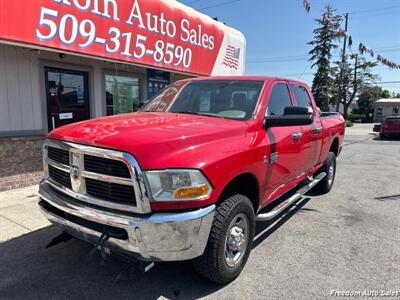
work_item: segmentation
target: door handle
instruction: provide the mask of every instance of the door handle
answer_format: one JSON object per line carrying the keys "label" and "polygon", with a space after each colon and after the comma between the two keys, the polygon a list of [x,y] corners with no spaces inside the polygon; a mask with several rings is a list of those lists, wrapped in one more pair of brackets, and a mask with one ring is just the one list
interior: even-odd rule
{"label": "door handle", "polygon": [[292,137],[294,142],[298,142],[300,139],[302,135],[302,133],[298,132],[294,133],[293,132]]}
{"label": "door handle", "polygon": [[315,135],[317,135],[321,133],[323,129],[322,127],[319,127],[312,129],[312,133]]}

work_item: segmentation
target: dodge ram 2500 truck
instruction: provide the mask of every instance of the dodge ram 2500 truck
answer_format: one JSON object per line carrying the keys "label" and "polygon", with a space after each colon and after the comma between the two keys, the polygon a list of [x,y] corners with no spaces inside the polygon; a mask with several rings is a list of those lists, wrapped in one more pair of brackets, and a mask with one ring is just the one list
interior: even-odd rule
{"label": "dodge ram 2500 truck", "polygon": [[109,250],[130,254],[143,261],[166,261],[193,260],[195,268],[204,277],[219,283],[227,283],[235,279],[244,267],[251,251],[256,220],[271,220],[313,187],[324,193],[330,190],[335,179],[336,159],[341,150],[345,127],[343,118],[338,114],[321,117],[309,88],[303,83],[286,79],[263,77],[215,77],[190,79],[175,82],[163,90],[137,112],[94,119],[61,127],[50,132],[43,148],[44,177],[40,184],[40,208],[51,222],[59,226],[68,234]]}

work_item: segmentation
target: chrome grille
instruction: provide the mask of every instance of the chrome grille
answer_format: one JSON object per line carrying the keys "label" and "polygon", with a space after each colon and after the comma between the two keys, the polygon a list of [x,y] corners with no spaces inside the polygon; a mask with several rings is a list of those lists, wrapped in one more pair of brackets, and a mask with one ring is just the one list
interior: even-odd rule
{"label": "chrome grille", "polygon": [[111,150],[80,145],[52,140],[46,140],[43,153],[44,162],[45,180],[55,189],[68,195],[80,201],[87,202],[94,205],[101,206],[113,209],[141,213],[146,213],[150,212],[150,201],[148,200],[143,178],[142,173],[136,161],[130,154]]}
{"label": "chrome grille", "polygon": [[116,202],[125,203],[131,203],[135,201],[134,191],[132,186],[123,185],[114,183],[104,182],[87,178],[86,181],[86,189],[88,194],[105,200],[111,200]]}
{"label": "chrome grille", "polygon": [[128,168],[126,164],[121,161],[108,159],[95,156],[88,155],[84,155],[84,164],[85,170],[92,172],[108,175],[126,178],[130,178],[131,176]]}
{"label": "chrome grille", "polygon": [[70,174],[57,168],[50,165],[48,167],[49,173],[49,177],[61,185],[71,189],[72,187],[70,178]]}
{"label": "chrome grille", "polygon": [[53,160],[60,163],[65,165],[69,165],[69,151],[63,149],[52,147],[48,147],[48,157]]}

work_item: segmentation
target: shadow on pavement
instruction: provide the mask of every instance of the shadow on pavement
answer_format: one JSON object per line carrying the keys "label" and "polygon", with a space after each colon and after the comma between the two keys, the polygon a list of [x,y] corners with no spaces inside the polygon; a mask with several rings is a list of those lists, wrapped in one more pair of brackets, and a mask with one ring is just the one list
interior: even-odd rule
{"label": "shadow on pavement", "polygon": [[280,215],[276,218],[270,221],[258,222],[256,224],[256,230],[252,248],[254,249],[290,219],[295,213],[300,212],[318,212],[313,209],[302,208],[312,198],[303,198],[290,207],[286,210]]}
{"label": "shadow on pavement", "polygon": [[[65,243],[61,243],[50,248],[44,249],[51,239],[61,232],[58,228],[51,226],[0,244],[0,272],[1,276],[0,287],[2,298],[36,298],[40,299],[55,298],[80,298],[113,298],[155,299],[162,297],[173,299],[193,299],[210,295],[223,287],[210,282],[202,278],[195,273],[190,262],[157,263],[154,268],[144,274],[137,269],[132,267],[117,256],[110,255],[105,262],[101,263],[99,252],[90,263],[84,261],[85,257],[93,246],[79,240],[73,239]],[[303,207],[311,198],[304,198],[288,209],[277,219],[267,222],[258,222],[256,228],[256,235],[253,246],[254,249],[287,221],[298,211],[310,212]]]}
{"label": "shadow on pavement", "polygon": [[143,275],[137,269],[131,268],[127,263],[115,256],[111,255],[104,264],[100,264],[100,254],[96,256],[91,263],[84,262],[85,257],[92,247],[87,243],[74,239],[47,249],[44,248],[52,238],[61,232],[58,228],[51,226],[0,244],[0,269],[1,279],[0,284],[1,298],[24,299],[52,299],[56,298],[83,299],[87,298],[108,299],[128,298],[141,299],[156,299],[162,296],[168,298],[192,299],[206,296],[218,290],[222,287],[197,276],[189,262],[159,263],[151,270]]}
{"label": "shadow on pavement", "polygon": [[400,194],[394,194],[396,195],[392,195],[384,196],[376,197],[373,199],[381,201],[392,200],[400,200]]}

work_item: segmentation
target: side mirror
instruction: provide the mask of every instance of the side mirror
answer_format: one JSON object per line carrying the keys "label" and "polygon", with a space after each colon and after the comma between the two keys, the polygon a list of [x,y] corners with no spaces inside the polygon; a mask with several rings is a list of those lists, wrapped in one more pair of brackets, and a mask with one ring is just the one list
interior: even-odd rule
{"label": "side mirror", "polygon": [[313,113],[312,109],[307,107],[291,106],[289,107],[285,107],[284,110],[284,116],[289,115],[312,115]]}
{"label": "side mirror", "polygon": [[264,128],[277,127],[294,126],[309,125],[313,123],[313,115],[308,108],[302,107],[285,107],[284,111],[284,115],[280,116],[271,115],[265,117],[264,122]]}

